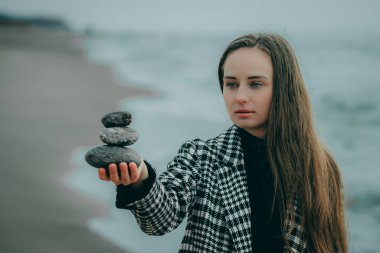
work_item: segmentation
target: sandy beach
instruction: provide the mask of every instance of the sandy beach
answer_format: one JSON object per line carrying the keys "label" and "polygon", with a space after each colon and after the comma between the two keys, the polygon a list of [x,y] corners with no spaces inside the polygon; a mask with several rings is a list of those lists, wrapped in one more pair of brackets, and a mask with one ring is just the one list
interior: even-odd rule
{"label": "sandy beach", "polygon": [[[120,99],[130,96],[149,94],[148,92],[134,88],[122,87],[110,69],[87,61],[83,55],[79,37],[69,33],[39,30],[8,29],[0,28],[0,157],[2,164],[0,182],[0,234],[0,251],[6,253],[19,252],[124,252],[88,230],[86,223],[90,217],[107,216],[107,208],[95,198],[90,198],[67,187],[64,183],[65,176],[73,170],[70,160],[71,151],[78,146],[99,144],[98,135],[101,128],[100,119],[105,113],[118,110],[117,103]],[[93,177],[97,177],[96,168]]]}

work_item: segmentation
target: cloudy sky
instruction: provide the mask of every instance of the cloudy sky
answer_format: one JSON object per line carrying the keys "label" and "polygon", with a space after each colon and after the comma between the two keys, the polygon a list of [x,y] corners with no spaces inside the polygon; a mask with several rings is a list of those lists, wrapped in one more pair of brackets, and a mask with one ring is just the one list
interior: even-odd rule
{"label": "cloudy sky", "polygon": [[259,29],[275,30],[302,31],[306,30],[329,31],[339,30],[344,32],[369,31],[379,32],[380,1],[374,0],[312,0],[269,0],[265,1],[245,0],[194,0],[190,1],[172,0],[67,0],[0,0],[0,11],[18,15],[39,15],[58,16],[67,21],[70,25],[79,30],[89,27],[99,30],[110,30],[114,31],[131,30],[178,31],[231,31]]}

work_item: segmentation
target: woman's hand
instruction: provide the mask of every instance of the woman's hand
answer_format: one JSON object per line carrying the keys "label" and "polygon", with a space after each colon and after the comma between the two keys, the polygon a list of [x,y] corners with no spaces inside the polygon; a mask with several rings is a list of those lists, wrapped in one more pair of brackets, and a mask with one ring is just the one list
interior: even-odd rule
{"label": "woman's hand", "polygon": [[126,185],[136,185],[136,186],[140,185],[142,181],[148,178],[148,171],[146,165],[142,159],[139,167],[137,167],[136,163],[132,162],[128,164],[123,162],[119,164],[120,173],[119,177],[117,165],[115,163],[109,164],[108,168],[109,172],[109,178],[105,168],[98,168],[98,175],[100,180],[107,181],[112,181],[116,186],[121,184]]}

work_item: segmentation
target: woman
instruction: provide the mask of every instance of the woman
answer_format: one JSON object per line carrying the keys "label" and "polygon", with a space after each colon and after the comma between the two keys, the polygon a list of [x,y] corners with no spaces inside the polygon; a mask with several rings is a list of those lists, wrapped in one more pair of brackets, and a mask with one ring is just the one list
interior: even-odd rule
{"label": "woman", "polygon": [[313,124],[310,102],[295,54],[285,39],[276,34],[250,34],[238,38],[230,43],[220,59],[218,72],[220,86],[228,113],[234,125],[216,137],[206,141],[198,139],[184,143],[175,157],[168,165],[168,169],[158,177],[150,164],[143,161],[138,169],[135,163],[119,163],[120,178],[115,164],[109,165],[110,177],[106,177],[106,169],[99,168],[99,178],[117,184],[117,207],[132,210],[142,230],[148,234],[161,235],[175,229],[187,215],[186,231],[179,252],[347,252],[347,233],[345,221],[342,180],[336,163],[330,154],[317,138]]}

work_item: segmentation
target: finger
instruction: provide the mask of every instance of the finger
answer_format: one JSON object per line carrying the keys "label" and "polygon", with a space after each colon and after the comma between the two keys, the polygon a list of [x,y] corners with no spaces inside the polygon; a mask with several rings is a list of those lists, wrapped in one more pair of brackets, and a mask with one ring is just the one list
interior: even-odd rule
{"label": "finger", "polygon": [[105,168],[99,168],[98,171],[98,175],[99,179],[100,179],[104,181],[110,181],[110,179],[108,178],[106,174],[107,174]]}
{"label": "finger", "polygon": [[113,163],[109,165],[110,180],[113,182],[114,182],[115,185],[119,185],[121,183],[120,180],[117,170],[117,168],[116,164]]}
{"label": "finger", "polygon": [[123,162],[119,164],[119,166],[121,173],[121,182],[123,185],[127,185],[131,183],[129,174],[128,169],[129,171],[128,165],[124,162]]}
{"label": "finger", "polygon": [[137,163],[132,162],[130,163],[129,164],[129,169],[131,181],[133,183],[137,182],[139,180],[141,172],[141,170],[139,170],[136,164]]}

